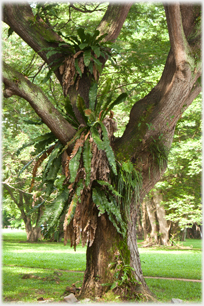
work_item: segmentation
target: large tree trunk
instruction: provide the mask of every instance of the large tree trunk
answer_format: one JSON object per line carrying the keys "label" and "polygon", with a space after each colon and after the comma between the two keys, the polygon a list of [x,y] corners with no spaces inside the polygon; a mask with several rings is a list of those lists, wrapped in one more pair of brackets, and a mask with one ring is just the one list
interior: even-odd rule
{"label": "large tree trunk", "polygon": [[97,227],[95,235],[95,239],[92,246],[87,245],[86,264],[86,269],[85,273],[82,287],[80,295],[80,298],[89,297],[93,297],[97,296],[101,297],[104,292],[107,288],[107,286],[102,286],[102,284],[113,283],[114,279],[114,271],[110,270],[109,264],[115,261],[116,253],[118,250],[118,246],[122,238],[117,232],[117,231],[113,225],[109,220],[107,214],[97,217]]}
{"label": "large tree trunk", "polygon": [[[144,300],[155,300],[155,296],[149,289],[146,283],[142,272],[139,252],[138,250],[136,234],[136,208],[131,217],[128,223],[128,229],[127,236],[125,239],[118,233],[116,229],[110,221],[107,214],[103,214],[97,221],[97,227],[95,235],[95,239],[91,247],[87,246],[86,261],[86,270],[84,276],[83,284],[79,296],[80,299],[87,297],[91,298],[100,297],[109,290],[112,284],[119,281],[122,277],[122,269],[119,275],[116,275],[118,265],[123,265],[121,266],[129,265],[134,269],[132,272],[132,278],[137,281],[132,289],[133,298],[137,299],[137,294],[142,294]],[[117,294],[121,294],[121,298],[127,298],[120,292],[120,288],[116,286],[113,292],[116,290]],[[123,286],[123,292],[125,289]]]}

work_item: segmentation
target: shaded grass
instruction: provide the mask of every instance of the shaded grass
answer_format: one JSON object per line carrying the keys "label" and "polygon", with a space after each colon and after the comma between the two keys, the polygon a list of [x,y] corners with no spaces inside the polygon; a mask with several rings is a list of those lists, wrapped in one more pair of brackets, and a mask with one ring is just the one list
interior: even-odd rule
{"label": "shaded grass", "polygon": [[[58,301],[63,300],[63,294],[65,291],[66,286],[72,286],[73,283],[76,283],[76,286],[81,286],[83,279],[83,273],[76,272],[74,273],[70,273],[62,272],[62,275],[57,275],[53,273],[53,270],[45,270],[37,268],[11,267],[5,266],[3,268],[3,297],[4,301],[16,301],[33,302],[37,302],[37,298],[43,297],[44,299],[48,299],[52,298],[53,300]],[[39,279],[33,278],[23,279],[22,277],[26,274],[31,274],[32,276],[39,277]]]}

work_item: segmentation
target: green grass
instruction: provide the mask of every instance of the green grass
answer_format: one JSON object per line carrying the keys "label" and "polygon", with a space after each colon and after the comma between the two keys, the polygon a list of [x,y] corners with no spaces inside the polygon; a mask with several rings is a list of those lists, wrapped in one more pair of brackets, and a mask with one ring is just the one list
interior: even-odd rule
{"label": "green grass", "polygon": [[185,302],[189,302],[193,303],[202,301],[202,283],[188,282],[184,281],[172,280],[150,279],[146,279],[146,282],[151,291],[155,293],[159,302],[170,302],[171,299],[174,298],[183,300]]}
{"label": "green grass", "polygon": [[[83,274],[78,271],[85,271],[86,261],[86,248],[78,246],[76,252],[69,245],[65,246],[61,243],[42,242],[38,243],[26,243],[26,236],[24,232],[11,232],[7,233],[3,233],[3,275],[3,297],[4,301],[8,301],[36,302],[39,297],[50,299],[51,298],[56,301],[62,300],[66,286],[71,286],[74,282],[78,286],[82,285]],[[155,276],[179,278],[201,279],[201,240],[190,239],[185,242],[186,246],[192,245],[193,250],[173,250],[166,248],[140,248],[140,254],[144,276]],[[145,279],[151,291],[156,294],[160,302],[170,302],[171,298],[178,298],[188,302],[201,302],[201,283],[187,282],[175,280]],[[35,278],[23,279],[22,275],[30,273]],[[63,274],[56,277],[56,271]],[[72,270],[77,272],[68,272],[68,270]]]}
{"label": "green grass", "polygon": [[[54,269],[73,270],[84,271],[86,267],[85,257],[86,251],[86,247],[83,248],[79,245],[76,253],[68,244],[65,246],[61,243],[44,242],[36,243],[25,243],[26,235],[18,234],[16,235],[17,239],[12,238],[12,233],[7,234],[3,236],[3,264],[10,265],[15,265],[27,267],[34,267]],[[23,243],[19,243],[19,241],[24,241]]]}
{"label": "green grass", "polygon": [[202,261],[201,252],[195,251],[166,251],[146,249],[140,249],[140,256],[142,269],[144,276],[151,276],[170,277],[192,279],[202,279],[202,273],[201,269]]}
{"label": "green grass", "polygon": [[[66,286],[72,286],[73,283],[76,283],[76,286],[81,286],[83,278],[83,273],[78,272],[72,273],[62,272],[62,275],[58,276],[59,275],[54,274],[53,270],[48,270],[36,268],[12,267],[4,266],[2,270],[3,274],[3,297],[4,301],[10,301],[37,302],[38,298],[42,297],[45,299],[52,299],[56,301],[59,301],[63,299],[62,295],[65,291]],[[30,274],[33,276],[38,277],[38,279],[34,278],[22,279],[23,275]]]}

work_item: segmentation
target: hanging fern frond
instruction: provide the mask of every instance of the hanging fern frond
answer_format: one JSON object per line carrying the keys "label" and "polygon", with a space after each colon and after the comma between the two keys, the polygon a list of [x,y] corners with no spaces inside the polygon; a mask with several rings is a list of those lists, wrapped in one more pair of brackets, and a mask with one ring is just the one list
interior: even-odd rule
{"label": "hanging fern frond", "polygon": [[62,147],[62,145],[60,142],[52,151],[49,157],[49,159],[43,172],[43,183],[46,180],[53,180],[54,174],[56,170],[54,171],[55,166],[60,162],[57,162],[58,159],[59,161],[59,153]]}
{"label": "hanging fern frond", "polygon": [[29,191],[30,192],[31,192],[33,187],[35,178],[36,176],[37,170],[45,159],[50,155],[54,148],[55,148],[56,144],[52,146],[48,148],[49,149],[45,151],[36,162],[33,168],[32,178],[31,185]]}
{"label": "hanging fern frond", "polygon": [[115,157],[114,153],[111,147],[110,142],[106,128],[102,122],[99,122],[100,125],[103,133],[104,147],[106,154],[107,157],[110,165],[115,175],[117,175],[117,171]]}
{"label": "hanging fern frond", "polygon": [[91,146],[88,138],[85,142],[84,146],[83,155],[83,161],[86,174],[86,180],[85,182],[86,186],[89,186],[90,182],[91,170],[91,163],[92,157]]}
{"label": "hanging fern frond", "polygon": [[121,93],[123,94],[119,95],[115,101],[110,101],[110,99],[107,99],[106,103],[103,106],[103,110],[104,110],[101,117],[101,119],[102,121],[105,117],[113,107],[121,103],[126,99],[127,95],[127,93]]}
{"label": "hanging fern frond", "polygon": [[58,194],[56,198],[50,203],[46,206],[44,213],[41,219],[40,220],[40,224],[43,224],[45,221],[47,224],[47,231],[55,225],[58,221],[68,200],[69,191],[66,187],[60,194]]}
{"label": "hanging fern frond", "polygon": [[101,186],[105,186],[108,187],[108,188],[114,195],[118,197],[122,197],[122,195],[117,191],[115,189],[111,184],[105,181],[97,180],[97,184],[98,182]]}
{"label": "hanging fern frond", "polygon": [[103,192],[98,188],[96,187],[92,189],[92,195],[93,201],[97,207],[99,211],[98,217],[99,216],[100,216],[106,212],[106,208],[108,205],[108,201],[104,193],[105,192]]}
{"label": "hanging fern frond", "polygon": [[70,179],[69,181],[72,183],[75,181],[79,167],[80,161],[82,150],[82,149],[80,146],[76,154],[75,155],[69,162]]}
{"label": "hanging fern frond", "polygon": [[101,139],[99,132],[96,127],[96,125],[92,125],[94,126],[91,126],[90,131],[91,131],[91,135],[99,150],[103,150],[105,149],[104,144],[104,143]]}

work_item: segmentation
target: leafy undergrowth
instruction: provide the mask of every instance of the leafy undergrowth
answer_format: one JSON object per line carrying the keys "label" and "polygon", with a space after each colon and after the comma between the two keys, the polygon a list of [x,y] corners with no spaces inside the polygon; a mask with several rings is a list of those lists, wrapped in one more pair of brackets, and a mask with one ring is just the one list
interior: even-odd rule
{"label": "leafy undergrowth", "polygon": [[[60,243],[41,242],[39,243],[26,243],[26,236],[24,232],[13,232],[3,234],[3,265],[2,269],[3,297],[4,302],[15,302],[19,301],[36,303],[40,298],[52,300],[56,302],[62,301],[64,296],[68,295],[65,290],[67,286],[71,286],[76,283],[76,287],[80,287],[83,279],[83,272],[79,272],[85,270],[86,248],[78,246],[76,252],[71,248]],[[143,273],[146,276],[176,277],[180,278],[201,279],[201,240],[196,240],[193,242],[196,247],[195,250],[173,250],[145,248],[140,250]],[[172,298],[177,298],[189,303],[194,302],[201,302],[202,283],[188,282],[175,280],[153,279],[145,279],[149,288],[157,297],[159,302],[170,302]],[[106,302],[122,302],[121,297],[110,292],[101,299],[97,301]],[[188,245],[193,243],[187,240]],[[68,272],[69,269],[74,272]],[[25,241],[23,243],[18,241]]]}

